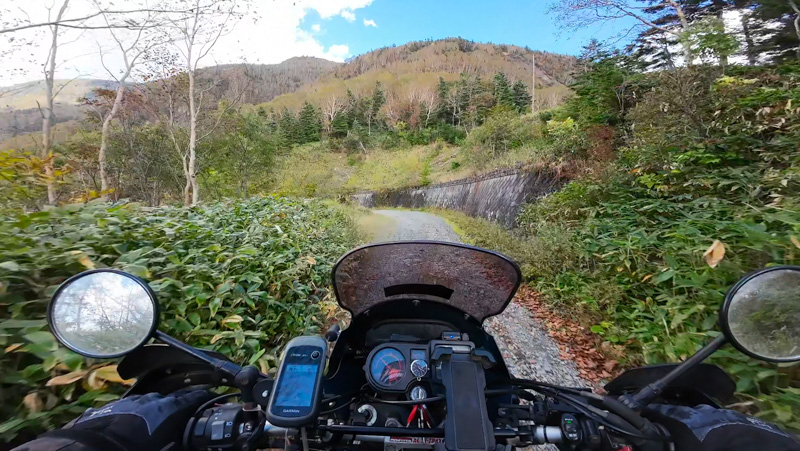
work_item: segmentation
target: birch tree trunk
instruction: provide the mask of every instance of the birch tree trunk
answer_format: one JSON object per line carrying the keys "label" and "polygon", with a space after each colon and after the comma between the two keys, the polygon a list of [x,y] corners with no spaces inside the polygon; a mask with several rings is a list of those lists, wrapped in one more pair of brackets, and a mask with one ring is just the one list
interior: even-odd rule
{"label": "birch tree trunk", "polygon": [[[685,33],[689,31],[689,23],[684,11],[682,7],[674,0],[667,0],[670,5],[674,10],[680,22],[682,30]],[[687,42],[681,43],[684,55],[685,63],[688,66],[692,66],[693,62],[693,57],[690,46]],[[678,35],[679,39],[680,39],[680,34]]]}
{"label": "birch tree trunk", "polygon": [[189,158],[187,170],[187,182],[191,187],[191,199],[185,198],[186,206],[195,206],[200,200],[199,188],[196,175],[196,155],[197,133],[197,122],[198,112],[195,97],[195,75],[194,70],[190,70],[188,74],[189,82],[188,92],[190,115],[190,128],[188,150],[188,154]]}
{"label": "birch tree trunk", "polygon": [[51,154],[54,99],[54,82],[57,58],[59,23],[62,19],[68,7],[69,0],[64,0],[56,18],[54,25],[50,26],[52,35],[51,46],[45,66],[45,89],[46,93],[45,106],[42,111],[42,152],[41,156],[45,161],[44,168],[47,181],[46,181],[48,205],[56,205],[57,199],[53,159]]}
{"label": "birch tree trunk", "polygon": [[106,200],[109,188],[108,177],[106,166],[106,156],[111,123],[118,112],[125,94],[125,86],[119,86],[117,90],[113,105],[109,113],[104,120],[102,127],[100,148],[98,152],[98,156],[99,170],[101,182],[101,197]]}

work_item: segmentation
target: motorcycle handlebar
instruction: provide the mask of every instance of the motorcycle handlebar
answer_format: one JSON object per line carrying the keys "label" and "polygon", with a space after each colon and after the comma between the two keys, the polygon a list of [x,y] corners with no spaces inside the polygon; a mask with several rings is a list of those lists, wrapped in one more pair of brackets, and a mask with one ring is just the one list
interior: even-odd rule
{"label": "motorcycle handlebar", "polygon": [[[438,438],[443,439],[443,431],[439,429],[431,429],[421,430],[402,428],[363,427],[331,426],[322,426],[320,430],[332,432],[338,432],[353,436],[354,440],[373,442],[382,442],[391,437],[406,437],[410,435],[428,438]],[[559,426],[535,426],[531,434],[533,445],[548,444],[558,444],[564,442],[564,434]],[[265,436],[273,438],[291,437],[299,435],[300,431],[294,428],[287,428],[275,426],[267,422],[262,430]],[[518,431],[511,429],[497,429],[494,436],[505,438],[518,436]],[[425,434],[419,434],[422,430]]]}

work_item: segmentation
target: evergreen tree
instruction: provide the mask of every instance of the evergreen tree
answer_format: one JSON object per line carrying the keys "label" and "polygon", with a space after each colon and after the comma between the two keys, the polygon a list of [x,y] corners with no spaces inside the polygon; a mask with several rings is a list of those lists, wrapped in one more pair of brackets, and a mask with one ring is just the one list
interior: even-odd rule
{"label": "evergreen tree", "polygon": [[524,83],[518,80],[513,84],[512,91],[513,102],[515,107],[520,113],[523,113],[531,108],[531,96],[528,92],[527,88]]}
{"label": "evergreen tree", "polygon": [[347,98],[346,117],[348,128],[352,128],[355,121],[364,123],[364,108],[363,101],[354,95],[350,89],[348,89],[346,94]]}
{"label": "evergreen tree", "polygon": [[348,132],[350,128],[350,124],[348,124],[348,116],[345,112],[336,114],[331,122],[331,137],[337,138],[341,138],[346,137]]}
{"label": "evergreen tree", "polygon": [[368,135],[371,134],[372,127],[378,122],[380,109],[382,108],[386,101],[385,93],[380,82],[376,82],[376,84],[372,94],[368,100],[367,98],[367,104],[365,110],[365,117],[368,129]]}
{"label": "evergreen tree", "polygon": [[502,72],[498,72],[494,77],[494,96],[496,104],[501,106],[514,107],[514,101],[511,89],[507,78]]}
{"label": "evergreen tree", "polygon": [[756,41],[762,41],[757,46],[757,53],[765,53],[769,56],[780,61],[792,58],[800,59],[800,15],[795,8],[800,9],[800,0],[761,0],[753,2],[753,15],[759,23],[764,25],[756,33]]}
{"label": "evergreen tree", "polygon": [[298,135],[299,139],[299,143],[305,143],[319,141],[322,128],[322,122],[321,117],[314,105],[308,102],[305,102],[300,112],[297,122]]}
{"label": "evergreen tree", "polygon": [[468,74],[462,73],[459,80],[455,83],[455,89],[458,94],[455,107],[458,113],[458,125],[460,125],[467,129],[475,126],[476,121],[473,108],[471,108],[474,88],[473,81]]}
{"label": "evergreen tree", "polygon": [[474,87],[475,85],[475,90],[470,108],[474,110],[476,125],[480,125],[484,123],[495,103],[493,92],[493,87],[491,82],[484,82],[480,77],[476,77]]}
{"label": "evergreen tree", "polygon": [[277,122],[278,122],[279,135],[281,140],[281,144],[285,147],[287,147],[300,142],[298,132],[297,120],[294,113],[287,108],[284,108]]}
{"label": "evergreen tree", "polygon": [[448,106],[448,98],[450,89],[450,85],[445,81],[443,77],[440,77],[436,89],[438,101],[438,106],[436,116],[439,122],[445,123],[449,123],[450,114]]}

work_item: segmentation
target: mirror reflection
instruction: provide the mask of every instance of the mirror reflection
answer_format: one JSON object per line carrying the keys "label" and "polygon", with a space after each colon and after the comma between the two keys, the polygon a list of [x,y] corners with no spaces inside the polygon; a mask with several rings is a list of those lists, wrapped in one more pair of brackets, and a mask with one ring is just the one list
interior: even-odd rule
{"label": "mirror reflection", "polygon": [[96,357],[115,356],[131,351],[147,339],[156,320],[155,304],[148,291],[132,278],[121,274],[110,272],[95,272],[73,280],[58,292],[51,307],[51,326],[64,344],[81,353]]}
{"label": "mirror reflection", "polygon": [[763,273],[749,280],[736,291],[730,301],[727,313],[727,321],[731,336],[741,347],[762,358],[774,360],[800,360],[800,271],[789,269],[781,269]]}

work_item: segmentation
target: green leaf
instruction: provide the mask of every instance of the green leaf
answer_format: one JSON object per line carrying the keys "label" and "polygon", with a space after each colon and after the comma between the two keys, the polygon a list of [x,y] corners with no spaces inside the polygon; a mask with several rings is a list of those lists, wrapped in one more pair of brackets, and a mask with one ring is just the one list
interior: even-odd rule
{"label": "green leaf", "polygon": [[46,325],[47,321],[43,319],[41,320],[33,320],[11,319],[0,322],[0,329],[14,329],[34,327],[42,327]]}
{"label": "green leaf", "polygon": [[252,365],[267,351],[264,349],[262,349],[252,356],[248,361],[248,365]]}
{"label": "green leaf", "polygon": [[221,304],[221,299],[217,297],[214,297],[209,303],[210,316],[213,317],[215,316]]}
{"label": "green leaf", "polygon": [[215,293],[215,295],[219,296],[224,294],[228,292],[232,289],[233,285],[233,282],[229,281],[227,281],[217,286]]}
{"label": "green leaf", "polygon": [[7,271],[16,272],[20,271],[21,268],[19,264],[13,261],[3,261],[5,262],[0,262],[0,268],[7,270]]}
{"label": "green leaf", "polygon": [[5,433],[10,431],[25,423],[25,420],[21,418],[12,418],[0,424],[0,433]]}
{"label": "green leaf", "polygon": [[736,390],[739,392],[746,392],[755,386],[751,377],[744,376],[739,378],[736,385]]}
{"label": "green leaf", "polygon": [[670,279],[673,278],[676,273],[674,270],[669,269],[652,278],[652,283],[656,285],[657,285]]}
{"label": "green leaf", "polygon": [[24,338],[33,343],[38,344],[51,344],[55,343],[55,339],[50,332],[42,331],[37,331],[24,335]]}
{"label": "green leaf", "polygon": [[138,277],[145,279],[149,279],[151,276],[150,272],[146,266],[132,264],[128,264],[123,267],[123,271],[127,272]]}

